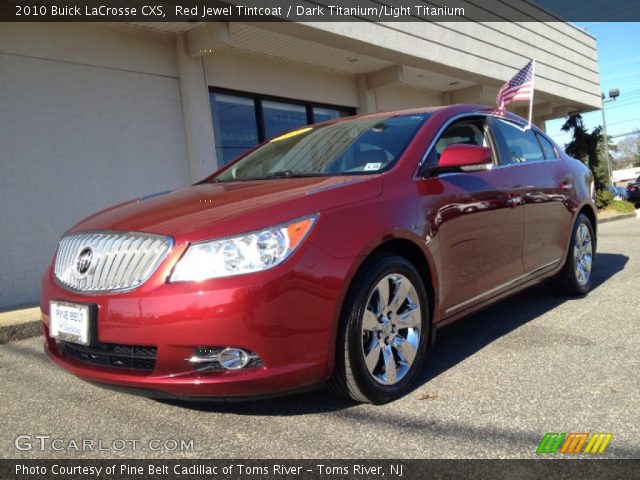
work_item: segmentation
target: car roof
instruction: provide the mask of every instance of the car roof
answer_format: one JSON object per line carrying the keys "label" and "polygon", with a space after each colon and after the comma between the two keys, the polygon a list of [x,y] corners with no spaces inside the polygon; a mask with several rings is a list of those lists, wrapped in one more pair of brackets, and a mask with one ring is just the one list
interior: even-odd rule
{"label": "car roof", "polygon": [[353,119],[366,119],[387,118],[395,116],[428,113],[442,113],[446,116],[450,116],[467,113],[492,113],[516,120],[523,121],[524,119],[510,112],[504,112],[500,113],[495,106],[491,106],[476,104],[457,104],[453,105],[424,107],[391,111],[379,112],[351,116],[331,121],[336,123]]}

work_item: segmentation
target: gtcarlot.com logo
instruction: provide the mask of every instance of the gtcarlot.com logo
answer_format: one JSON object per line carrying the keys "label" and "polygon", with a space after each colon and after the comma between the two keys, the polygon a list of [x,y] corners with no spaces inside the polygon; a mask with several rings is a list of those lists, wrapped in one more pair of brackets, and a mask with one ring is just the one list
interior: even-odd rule
{"label": "gtcarlot.com logo", "polygon": [[121,438],[110,440],[86,438],[60,438],[47,434],[21,434],[14,438],[14,445],[17,451],[80,451],[84,452],[93,451],[100,452],[123,451],[150,451],[161,452],[194,451],[194,439],[176,439],[170,438],[160,439],[154,438],[145,440],[134,438]]}
{"label": "gtcarlot.com logo", "polygon": [[546,433],[538,446],[536,454],[553,454],[557,453],[564,454],[577,454],[581,453],[594,454],[603,454],[613,436],[612,433],[574,433],[565,434],[567,433]]}

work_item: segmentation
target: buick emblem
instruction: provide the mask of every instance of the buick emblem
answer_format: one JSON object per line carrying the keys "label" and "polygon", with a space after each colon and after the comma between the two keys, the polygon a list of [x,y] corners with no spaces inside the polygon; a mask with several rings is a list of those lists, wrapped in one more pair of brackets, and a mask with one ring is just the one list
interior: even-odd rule
{"label": "buick emblem", "polygon": [[79,275],[85,275],[89,271],[93,257],[93,251],[91,247],[84,247],[80,252],[77,258],[76,263],[76,270]]}

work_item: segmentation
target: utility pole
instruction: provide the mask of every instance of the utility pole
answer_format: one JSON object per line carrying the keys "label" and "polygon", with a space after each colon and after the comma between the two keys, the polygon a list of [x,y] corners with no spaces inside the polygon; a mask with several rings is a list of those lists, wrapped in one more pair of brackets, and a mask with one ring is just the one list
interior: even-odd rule
{"label": "utility pole", "polygon": [[609,99],[605,99],[605,95],[603,92],[601,96],[602,103],[601,112],[602,110],[603,128],[605,143],[605,153],[606,157],[609,180],[609,185],[613,185],[612,170],[610,155],[609,144],[609,138],[607,134],[606,121],[605,110],[605,106],[607,103],[614,102],[619,97],[620,93],[618,88],[613,88],[609,90]]}

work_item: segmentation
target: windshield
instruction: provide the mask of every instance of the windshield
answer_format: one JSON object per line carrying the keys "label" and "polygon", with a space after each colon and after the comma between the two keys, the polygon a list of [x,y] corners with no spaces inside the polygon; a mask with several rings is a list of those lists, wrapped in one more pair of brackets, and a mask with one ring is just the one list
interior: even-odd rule
{"label": "windshield", "polygon": [[276,178],[365,174],[377,173],[390,168],[400,157],[415,134],[430,114],[421,113],[402,115],[371,119],[364,118],[323,125],[311,125],[284,134],[271,140],[214,177],[211,181],[237,181]]}

